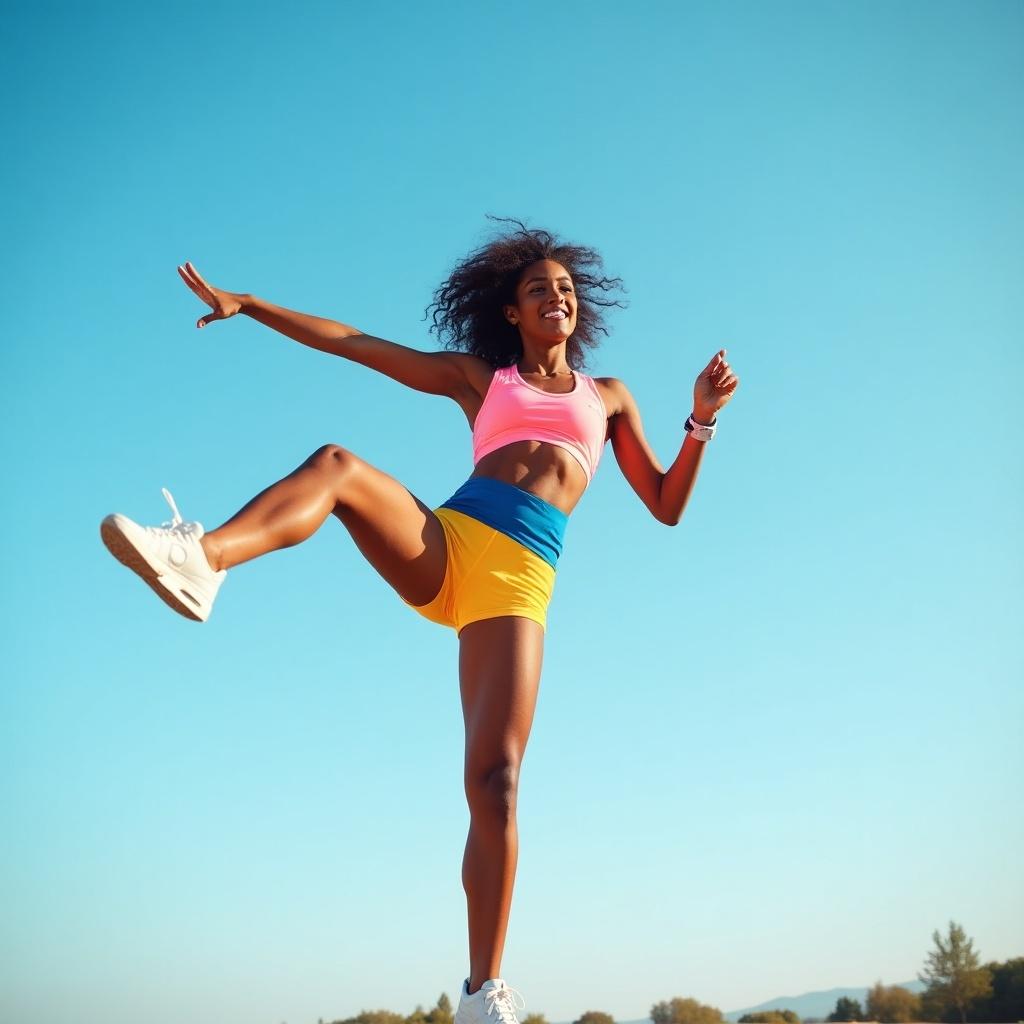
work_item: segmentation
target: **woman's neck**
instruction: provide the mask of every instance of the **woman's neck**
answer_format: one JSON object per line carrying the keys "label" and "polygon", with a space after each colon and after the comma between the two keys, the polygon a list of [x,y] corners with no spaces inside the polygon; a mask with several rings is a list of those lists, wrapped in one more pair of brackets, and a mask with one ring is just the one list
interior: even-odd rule
{"label": "woman's neck", "polygon": [[557,376],[570,374],[572,370],[564,360],[556,358],[562,353],[554,353],[547,359],[524,353],[517,363],[517,368],[522,373],[529,373],[548,378]]}

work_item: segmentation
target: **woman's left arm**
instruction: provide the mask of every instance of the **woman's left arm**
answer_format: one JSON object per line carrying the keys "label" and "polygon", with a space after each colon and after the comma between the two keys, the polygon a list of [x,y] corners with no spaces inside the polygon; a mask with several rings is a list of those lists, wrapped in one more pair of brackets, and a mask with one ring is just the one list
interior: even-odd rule
{"label": "woman's left arm", "polygon": [[[619,400],[617,411],[611,418],[610,437],[616,458],[625,478],[658,521],[673,526],[679,523],[694,486],[707,442],[696,441],[688,432],[674,462],[667,472],[663,470],[645,438],[638,408],[631,394],[621,381],[613,380],[613,386]],[[710,425],[735,392],[739,382],[725,358],[727,352],[723,349],[717,353],[697,378],[694,389],[693,419],[700,424]]]}

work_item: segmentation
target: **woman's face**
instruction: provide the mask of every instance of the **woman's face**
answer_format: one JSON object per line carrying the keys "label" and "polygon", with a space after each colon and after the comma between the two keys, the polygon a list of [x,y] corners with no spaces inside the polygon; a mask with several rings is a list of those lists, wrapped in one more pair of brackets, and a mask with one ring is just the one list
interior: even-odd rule
{"label": "woman's face", "polygon": [[530,265],[523,271],[516,289],[516,304],[504,306],[506,318],[524,334],[541,341],[564,341],[571,336],[576,327],[577,309],[577,298],[569,272],[556,261],[545,259]]}

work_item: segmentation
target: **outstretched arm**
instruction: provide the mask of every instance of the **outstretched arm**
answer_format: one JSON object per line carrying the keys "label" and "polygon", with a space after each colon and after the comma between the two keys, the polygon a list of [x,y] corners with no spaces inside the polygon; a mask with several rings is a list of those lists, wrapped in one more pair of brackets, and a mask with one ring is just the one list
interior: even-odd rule
{"label": "outstretched arm", "polygon": [[443,351],[425,352],[365,334],[357,328],[335,321],[286,309],[247,293],[232,293],[209,285],[190,262],[178,267],[178,273],[195,294],[212,308],[213,312],[199,318],[197,328],[241,313],[309,347],[356,362],[378,371],[415,390],[453,397],[467,385],[465,361],[475,358],[469,354]]}
{"label": "outstretched arm", "polygon": [[[679,523],[694,487],[707,442],[699,442],[687,433],[680,451],[668,471],[664,471],[645,438],[637,404],[623,383],[615,379],[614,386],[619,398],[618,409],[611,422],[610,436],[616,457],[624,476],[658,521],[673,526]],[[693,416],[695,421],[706,425],[713,422],[717,413],[731,398],[739,382],[726,361],[724,348],[712,358],[695,382]]]}

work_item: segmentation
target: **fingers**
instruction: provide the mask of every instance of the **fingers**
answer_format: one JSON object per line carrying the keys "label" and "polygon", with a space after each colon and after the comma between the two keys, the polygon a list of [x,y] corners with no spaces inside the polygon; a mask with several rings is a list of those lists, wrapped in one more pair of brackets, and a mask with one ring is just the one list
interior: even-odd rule
{"label": "fingers", "polygon": [[190,265],[186,264],[177,267],[178,273],[193,292],[204,301],[208,301],[207,297],[202,288],[187,268]]}
{"label": "fingers", "polygon": [[179,274],[188,285],[194,289],[198,287],[189,269],[190,264],[186,262],[176,268]]}
{"label": "fingers", "polygon": [[731,368],[725,357],[725,350],[723,349],[713,358],[706,371],[711,382],[716,386],[721,386],[722,381],[731,375]]}
{"label": "fingers", "polygon": [[207,301],[211,300],[213,296],[212,291],[209,286],[200,276],[195,270],[190,263],[185,263],[184,268],[193,290]]}
{"label": "fingers", "polygon": [[718,408],[730,399],[738,386],[739,378],[732,370],[726,358],[726,349],[720,349],[698,377],[695,394],[699,391],[706,401],[715,402],[718,395]]}
{"label": "fingers", "polygon": [[190,262],[185,263],[177,268],[179,274],[192,290],[204,301],[212,307],[216,306],[213,290],[201,277]]}
{"label": "fingers", "polygon": [[198,284],[212,294],[213,289],[209,286],[190,262],[186,261],[184,267]]}
{"label": "fingers", "polygon": [[713,356],[703,372],[709,374],[713,372],[720,363],[724,361],[726,350],[722,349]]}
{"label": "fingers", "polygon": [[218,303],[212,289],[202,278],[191,263],[186,261],[186,263],[177,267],[178,273],[196,295],[216,311],[197,320],[197,329],[201,329],[211,322],[224,318],[223,314],[218,310]]}
{"label": "fingers", "polygon": [[199,294],[198,287],[191,278],[183,266],[179,265],[176,269],[183,280],[192,290]]}

